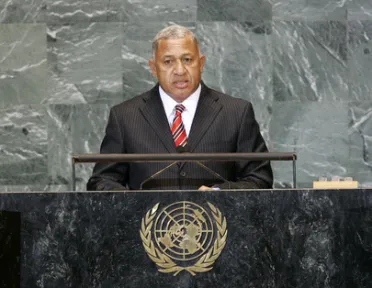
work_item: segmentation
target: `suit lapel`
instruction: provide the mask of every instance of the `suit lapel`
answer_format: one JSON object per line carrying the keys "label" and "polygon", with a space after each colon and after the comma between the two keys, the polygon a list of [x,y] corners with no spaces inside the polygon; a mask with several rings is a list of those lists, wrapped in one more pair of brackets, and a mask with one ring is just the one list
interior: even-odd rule
{"label": "suit lapel", "polygon": [[169,125],[159,93],[159,85],[157,85],[152,89],[150,91],[148,97],[144,96],[145,105],[140,108],[141,111],[144,117],[156,133],[159,139],[170,153],[176,153],[176,149]]}
{"label": "suit lapel", "polygon": [[[212,91],[202,82],[202,88],[197,108],[192,124],[187,144],[189,152],[193,152],[197,146],[220,111],[222,107],[218,102],[218,96],[212,93]],[[187,162],[181,162],[180,169],[182,169]]]}
{"label": "suit lapel", "polygon": [[195,114],[190,132],[188,144],[191,153],[197,146],[200,141],[208,130],[208,129],[222,108],[221,104],[218,101],[219,97],[215,94],[202,82],[202,88],[196,112]]}

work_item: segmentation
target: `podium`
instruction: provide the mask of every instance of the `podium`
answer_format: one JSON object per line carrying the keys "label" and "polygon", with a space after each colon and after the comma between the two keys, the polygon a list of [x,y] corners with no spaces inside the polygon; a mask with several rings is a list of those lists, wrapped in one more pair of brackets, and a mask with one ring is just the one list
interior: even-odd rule
{"label": "podium", "polygon": [[20,287],[20,232],[21,230],[20,213],[18,212],[0,211],[0,287],[9,288],[13,288]]}
{"label": "podium", "polygon": [[[181,191],[81,192],[37,193],[0,193],[0,202],[3,210],[22,212],[20,268],[21,272],[20,287],[241,287],[368,287],[372,281],[371,261],[372,257],[372,189],[338,190],[277,190]],[[183,210],[194,216],[183,221]],[[209,268],[207,272],[198,268]],[[212,238],[212,229],[216,233]],[[178,260],[173,259],[178,254]]]}

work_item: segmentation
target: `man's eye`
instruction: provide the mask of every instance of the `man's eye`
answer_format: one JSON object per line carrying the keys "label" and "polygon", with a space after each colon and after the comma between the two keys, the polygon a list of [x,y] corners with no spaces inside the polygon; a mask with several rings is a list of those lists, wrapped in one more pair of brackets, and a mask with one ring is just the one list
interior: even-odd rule
{"label": "man's eye", "polygon": [[173,62],[170,60],[166,60],[165,59],[164,64],[169,65]]}
{"label": "man's eye", "polygon": [[192,58],[184,58],[184,62],[187,63],[188,63],[192,62]]}

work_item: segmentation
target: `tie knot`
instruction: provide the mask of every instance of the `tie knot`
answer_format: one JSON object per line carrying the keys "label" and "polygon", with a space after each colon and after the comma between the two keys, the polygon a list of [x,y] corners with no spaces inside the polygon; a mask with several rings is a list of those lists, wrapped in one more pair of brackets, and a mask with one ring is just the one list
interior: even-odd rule
{"label": "tie knot", "polygon": [[176,113],[181,113],[185,110],[185,106],[182,104],[178,104],[174,107],[176,108]]}

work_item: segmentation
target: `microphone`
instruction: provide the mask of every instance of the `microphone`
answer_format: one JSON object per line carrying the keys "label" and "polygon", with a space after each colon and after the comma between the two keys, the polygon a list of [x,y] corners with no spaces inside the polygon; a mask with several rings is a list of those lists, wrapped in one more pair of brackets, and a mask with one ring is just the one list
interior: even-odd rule
{"label": "microphone", "polygon": [[[142,181],[140,185],[139,190],[142,190],[144,185],[145,184],[170,168],[176,164],[183,161],[176,161],[169,164],[169,165],[153,174],[149,177]],[[223,177],[218,173],[214,171],[200,162],[201,161],[196,161],[195,163],[197,164],[209,173],[211,174],[218,179],[224,181],[222,182],[228,183],[228,189],[231,189],[231,185],[230,181],[229,181]],[[175,150],[179,153],[190,153],[187,145],[183,146],[177,146]]]}
{"label": "microphone", "polygon": [[[140,183],[139,191],[143,189],[143,185],[145,184],[154,178],[167,170],[176,164],[180,162],[181,161],[177,161],[173,162],[169,165],[153,174]],[[186,151],[184,146],[177,146],[176,149],[177,152],[180,153],[186,152]]]}
{"label": "microphone", "polygon": [[[218,173],[214,171],[200,162],[201,161],[197,161],[193,163],[195,163],[197,164],[205,170],[214,176],[218,179],[221,180],[229,185],[228,189],[231,189],[231,185],[230,181],[229,181],[223,177]],[[178,153],[190,153],[189,149],[187,145],[183,146],[177,146],[176,149]]]}
{"label": "microphone", "polygon": [[179,153],[183,153],[190,152],[187,150],[189,150],[187,146],[187,145],[183,146],[178,146],[176,147],[176,151]]}
{"label": "microphone", "polygon": [[[140,185],[139,190],[142,190],[144,184],[151,180],[176,164],[180,162],[181,161],[177,161],[173,162],[169,165],[153,174],[149,177],[142,181]],[[180,153],[186,152],[186,148],[183,146],[177,146],[176,149],[177,152]]]}
{"label": "microphone", "polygon": [[157,176],[170,168],[179,162],[180,161],[177,161],[173,162],[169,165],[153,174],[140,183],[139,191],[140,190],[142,190],[144,184],[145,184],[149,181],[156,177]]}

